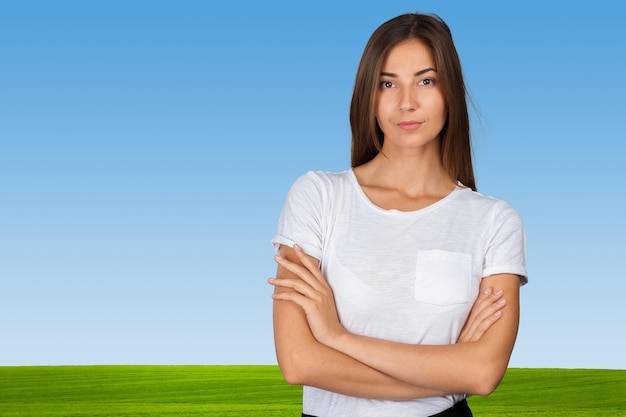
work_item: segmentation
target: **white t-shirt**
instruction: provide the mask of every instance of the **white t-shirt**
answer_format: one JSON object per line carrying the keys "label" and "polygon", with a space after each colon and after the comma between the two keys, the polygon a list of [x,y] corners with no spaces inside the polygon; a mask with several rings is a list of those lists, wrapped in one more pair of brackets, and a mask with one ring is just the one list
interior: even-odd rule
{"label": "white t-shirt", "polygon": [[[272,241],[276,249],[281,245],[293,246],[296,242],[308,254],[320,260],[320,266],[333,290],[341,322],[352,333],[405,343],[438,345],[455,343],[479,291],[481,279],[492,274],[507,273],[520,275],[521,285],[527,282],[525,264],[525,236],[521,220],[517,212],[505,202],[480,194],[460,185],[446,197],[425,208],[410,212],[382,209],[371,202],[360,187],[352,169],[337,173],[310,172],[298,178],[290,189],[280,217],[277,234]],[[448,408],[466,396],[462,394],[407,401],[383,401],[351,397],[311,387],[304,387],[303,412],[320,417],[411,416],[428,416]]]}

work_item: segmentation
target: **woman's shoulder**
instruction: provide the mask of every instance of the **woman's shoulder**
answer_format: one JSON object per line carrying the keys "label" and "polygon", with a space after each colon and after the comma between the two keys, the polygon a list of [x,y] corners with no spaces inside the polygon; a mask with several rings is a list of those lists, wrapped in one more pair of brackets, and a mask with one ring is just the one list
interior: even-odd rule
{"label": "woman's shoulder", "polygon": [[318,213],[322,217],[335,207],[336,199],[346,195],[344,191],[350,180],[351,170],[338,172],[318,171],[309,171],[298,177],[292,185],[288,193],[285,205],[296,206],[306,210]]}
{"label": "woman's shoulder", "polygon": [[294,184],[294,187],[303,188],[314,188],[312,189],[331,191],[350,181],[353,175],[352,170],[348,169],[347,170],[334,172],[328,171],[308,171],[297,178]]}
{"label": "woman's shoulder", "polygon": [[335,182],[342,181],[352,176],[352,170],[350,169],[339,171],[332,171],[312,170],[307,172],[303,174],[300,178],[315,178],[326,181]]}
{"label": "woman's shoulder", "polygon": [[460,193],[460,201],[464,204],[473,209],[485,213],[489,213],[494,217],[506,218],[513,217],[520,218],[519,214],[515,208],[505,200],[492,196],[483,194],[465,187],[462,193]]}

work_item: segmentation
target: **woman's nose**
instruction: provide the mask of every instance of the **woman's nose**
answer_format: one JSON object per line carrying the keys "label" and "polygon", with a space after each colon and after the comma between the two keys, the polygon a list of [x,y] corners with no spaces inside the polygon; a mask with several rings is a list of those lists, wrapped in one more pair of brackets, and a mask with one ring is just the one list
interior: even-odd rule
{"label": "woman's nose", "polygon": [[418,107],[416,93],[410,89],[405,89],[401,95],[400,110],[403,111],[413,111]]}

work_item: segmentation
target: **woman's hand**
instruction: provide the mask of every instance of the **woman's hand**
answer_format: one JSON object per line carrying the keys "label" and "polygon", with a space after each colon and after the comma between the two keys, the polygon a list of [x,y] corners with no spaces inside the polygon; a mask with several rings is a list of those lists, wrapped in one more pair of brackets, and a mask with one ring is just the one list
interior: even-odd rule
{"label": "woman's hand", "polygon": [[506,304],[506,300],[502,298],[503,291],[499,289],[494,291],[490,286],[481,290],[480,294],[475,302],[458,339],[458,343],[471,342],[478,341],[491,326],[501,317],[502,309]]}
{"label": "woman's hand", "polygon": [[299,278],[272,278],[267,281],[276,287],[290,288],[295,291],[277,291],[272,296],[274,300],[289,301],[298,305],[304,310],[310,329],[314,336],[320,343],[328,345],[332,339],[346,333],[345,329],[341,324],[339,320],[333,293],[321,271],[312,259],[306,256],[298,245],[294,245],[294,250],[303,266],[298,265],[279,256],[275,257],[276,262],[286,269],[295,274]]}

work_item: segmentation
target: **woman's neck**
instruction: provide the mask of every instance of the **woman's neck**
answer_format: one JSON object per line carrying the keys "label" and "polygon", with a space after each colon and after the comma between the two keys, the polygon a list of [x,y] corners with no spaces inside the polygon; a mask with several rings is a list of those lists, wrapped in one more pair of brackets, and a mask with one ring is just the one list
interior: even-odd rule
{"label": "woman's neck", "polygon": [[394,209],[402,211],[415,211],[428,206],[445,197],[453,191],[457,184],[448,176],[438,158],[392,157],[386,155],[381,152],[369,162],[353,169],[354,173],[363,191],[374,204],[385,209]]}
{"label": "woman's neck", "polygon": [[411,197],[430,195],[447,195],[457,184],[451,179],[443,167],[438,153],[410,155],[387,153],[384,150],[369,162],[354,169],[361,185],[394,190]]}

